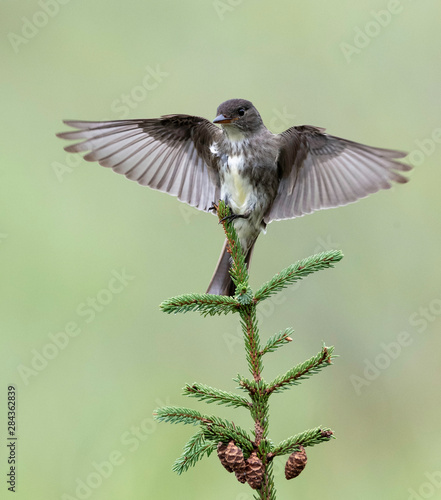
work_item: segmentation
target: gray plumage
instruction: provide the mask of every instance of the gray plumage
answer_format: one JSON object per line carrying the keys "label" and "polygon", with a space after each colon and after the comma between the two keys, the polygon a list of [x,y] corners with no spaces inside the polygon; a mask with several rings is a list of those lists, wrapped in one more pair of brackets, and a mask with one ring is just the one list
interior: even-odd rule
{"label": "gray plumage", "polygon": [[[88,161],[95,161],[139,183],[175,196],[180,200],[203,211],[208,211],[214,202],[223,199],[230,207],[236,218],[234,223],[249,264],[253,247],[257,237],[270,221],[298,217],[322,209],[346,205],[377,191],[390,188],[393,182],[405,183],[408,179],[399,172],[411,170],[409,166],[398,161],[407,155],[399,151],[371,147],[326,134],[323,128],[308,126],[292,127],[278,135],[272,134],[265,126],[257,110],[250,101],[242,99],[233,99],[220,104],[214,123],[200,117],[185,115],[167,115],[157,119],[122,120],[107,122],[65,121],[77,130],[58,134],[60,138],[79,141],[65,148],[68,152],[89,152],[83,157]],[[223,294],[235,293],[229,274],[229,258],[224,245],[218,264],[208,289],[208,293]]]}

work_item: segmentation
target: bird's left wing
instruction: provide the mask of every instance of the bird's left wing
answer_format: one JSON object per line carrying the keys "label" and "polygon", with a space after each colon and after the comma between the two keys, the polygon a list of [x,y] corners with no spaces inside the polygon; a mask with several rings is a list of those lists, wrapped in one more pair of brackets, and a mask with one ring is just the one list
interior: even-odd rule
{"label": "bird's left wing", "polygon": [[81,141],[64,148],[69,152],[81,152],[90,151],[83,158],[88,161],[94,161],[141,184],[176,196],[182,201],[201,210],[207,211],[213,202],[220,198],[219,176],[216,157],[211,153],[210,146],[219,140],[222,133],[219,128],[204,118],[187,115],[167,115],[157,119],[122,120],[106,122],[66,121],[64,123],[79,130],[57,134],[60,138]]}
{"label": "bird's left wing", "polygon": [[266,223],[276,220],[298,217],[322,209],[346,205],[377,191],[390,188],[393,182],[404,183],[409,179],[397,172],[410,170],[411,167],[395,160],[405,157],[405,153],[398,151],[372,147],[329,135],[320,128],[309,126],[291,127],[278,136],[280,143],[280,151],[278,161],[279,175],[281,179],[277,196],[265,219]]}

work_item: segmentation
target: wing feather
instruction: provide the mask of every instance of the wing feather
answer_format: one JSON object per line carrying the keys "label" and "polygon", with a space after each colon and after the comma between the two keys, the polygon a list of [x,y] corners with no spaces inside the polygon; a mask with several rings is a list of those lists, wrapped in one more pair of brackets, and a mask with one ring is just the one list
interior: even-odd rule
{"label": "wing feather", "polygon": [[323,129],[309,126],[291,127],[279,136],[280,144],[279,164],[280,182],[277,196],[269,212],[265,218],[266,223],[276,220],[298,217],[319,210],[348,204],[383,189],[391,188],[393,182],[404,183],[409,180],[400,173],[410,170],[410,165],[396,161],[407,155],[400,151],[372,147],[326,134]]}
{"label": "wing feather", "polygon": [[214,124],[202,118],[188,115],[167,115],[158,119],[138,120],[121,120],[106,122],[68,121],[64,122],[77,130],[57,134],[63,139],[79,141],[66,147],[66,151],[74,153],[79,152],[86,152],[84,159],[88,161],[96,161],[100,164],[141,184],[173,195],[197,208],[207,211],[213,202],[220,198],[220,184],[218,170],[218,159],[210,151],[209,145],[221,140],[222,132]]}

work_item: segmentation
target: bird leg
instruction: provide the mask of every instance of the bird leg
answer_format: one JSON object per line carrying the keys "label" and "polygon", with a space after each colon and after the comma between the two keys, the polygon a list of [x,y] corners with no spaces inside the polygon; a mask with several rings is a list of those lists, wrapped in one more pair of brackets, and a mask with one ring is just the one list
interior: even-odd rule
{"label": "bird leg", "polygon": [[208,211],[214,211],[216,213],[218,212],[218,208],[219,208],[218,204],[217,204],[214,202],[212,202],[212,206],[208,208]]}
{"label": "bird leg", "polygon": [[[231,213],[231,214],[219,220],[219,223],[222,223],[226,221],[231,222],[239,218],[241,218],[245,219],[249,217],[251,213],[251,211],[246,212],[248,213],[242,214],[237,214]],[[214,202],[212,202],[212,206],[207,209],[210,211],[212,210],[217,213],[218,211],[219,205]],[[230,206],[230,211],[232,212],[232,210]]]}
{"label": "bird leg", "polygon": [[225,221],[231,222],[239,218],[241,218],[245,219],[249,217],[250,213],[242,214],[235,214],[233,213],[223,218],[218,222],[221,223]]}

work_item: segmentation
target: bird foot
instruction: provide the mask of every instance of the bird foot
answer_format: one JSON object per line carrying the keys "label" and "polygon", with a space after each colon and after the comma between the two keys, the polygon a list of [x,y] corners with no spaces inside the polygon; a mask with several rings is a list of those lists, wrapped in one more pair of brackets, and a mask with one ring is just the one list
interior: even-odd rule
{"label": "bird foot", "polygon": [[219,223],[227,222],[231,222],[230,223],[239,218],[247,219],[246,218],[250,215],[248,214],[231,214],[219,220]]}
{"label": "bird foot", "polygon": [[[249,217],[250,213],[251,212],[244,214],[236,214],[232,213],[229,215],[219,220],[219,223],[227,222],[231,222],[239,218],[241,218],[245,219]],[[212,202],[212,206],[208,208],[209,211],[213,211],[218,214],[219,205],[214,202]]]}

